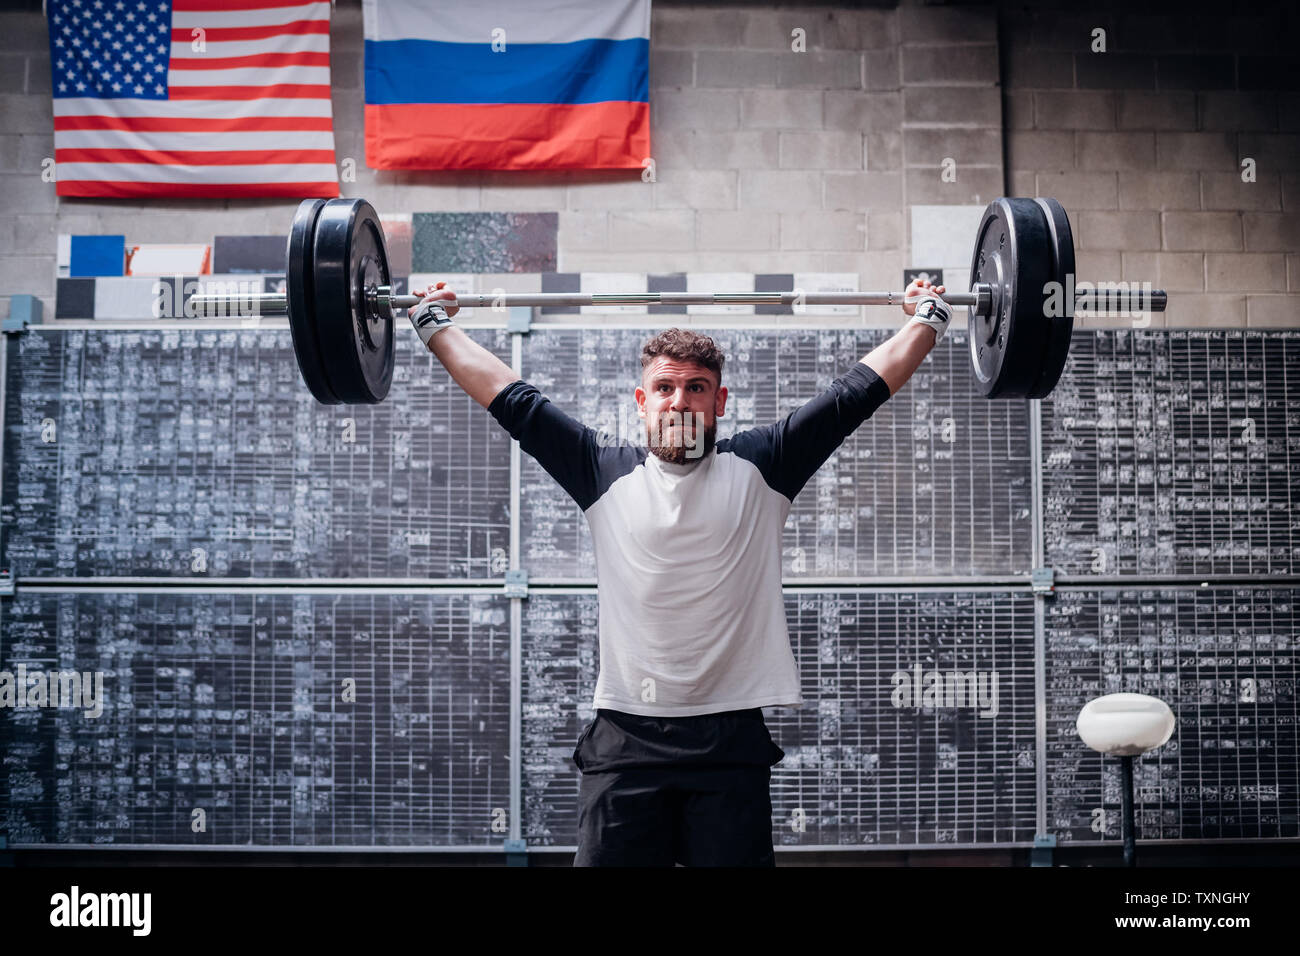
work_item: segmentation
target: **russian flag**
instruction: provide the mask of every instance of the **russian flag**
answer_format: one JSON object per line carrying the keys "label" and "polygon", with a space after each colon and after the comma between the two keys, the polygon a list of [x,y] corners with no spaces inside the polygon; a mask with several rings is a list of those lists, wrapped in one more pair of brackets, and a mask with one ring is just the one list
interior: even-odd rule
{"label": "russian flag", "polygon": [[365,39],[365,125],[367,165],[377,169],[563,169],[640,168],[650,155],[648,87],[650,0],[363,0]]}

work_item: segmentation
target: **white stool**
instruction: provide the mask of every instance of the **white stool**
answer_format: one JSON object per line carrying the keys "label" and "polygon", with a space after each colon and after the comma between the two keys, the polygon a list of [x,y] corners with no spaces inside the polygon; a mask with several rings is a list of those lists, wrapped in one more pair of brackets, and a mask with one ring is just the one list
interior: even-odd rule
{"label": "white stool", "polygon": [[1093,699],[1083,707],[1076,721],[1076,730],[1087,746],[1101,753],[1120,757],[1123,775],[1122,794],[1122,828],[1124,863],[1131,868],[1136,865],[1133,805],[1133,757],[1162,746],[1171,738],[1176,722],[1170,709],[1160,698],[1134,693],[1116,693]]}

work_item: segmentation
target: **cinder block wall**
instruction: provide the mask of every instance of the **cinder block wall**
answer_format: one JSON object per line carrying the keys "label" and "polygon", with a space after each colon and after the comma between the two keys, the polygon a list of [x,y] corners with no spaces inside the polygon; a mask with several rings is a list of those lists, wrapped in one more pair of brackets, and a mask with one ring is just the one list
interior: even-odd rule
{"label": "cinder block wall", "polygon": [[[651,46],[653,184],[626,173],[389,173],[365,168],[362,115],[362,20],[359,0],[338,0],[331,26],[337,159],[355,161],[356,181],[343,183],[344,194],[368,197],[380,211],[558,211],[560,271],[856,272],[863,289],[899,288],[904,266],[936,264],[911,260],[913,206],[982,205],[999,194],[1056,195],[1072,215],[1084,279],[1148,279],[1176,294],[1169,324],[1300,325],[1298,96],[1285,48],[1297,25],[1285,4],[1261,4],[1240,15],[1187,14],[1183,3],[1162,14],[1133,14],[1133,3],[1095,3],[1096,15],[1018,3],[842,9],[833,6],[654,3]],[[294,204],[290,199],[122,202],[59,199],[41,177],[41,161],[53,156],[48,41],[38,2],[30,10],[0,14],[0,315],[11,293],[36,293],[53,315],[55,238],[60,233],[125,233],[129,242],[209,240],[215,234],[285,233]],[[1239,160],[1256,159],[1257,182],[1240,184]],[[1091,30],[1107,29],[1108,53],[1090,53]],[[974,234],[963,219],[953,236],[968,249]]]}
{"label": "cinder block wall", "polygon": [[[1300,326],[1300,82],[1294,45],[1298,21],[1294,5],[1263,2],[1198,8],[1198,3],[1171,5],[1165,13],[1150,13],[1143,4],[1093,3],[1094,12],[1079,13],[1076,4],[1003,4],[999,15],[1008,187],[1016,194],[1056,195],[1070,212],[1076,240],[1079,275],[1095,280],[1145,280],[1171,292],[1168,326]],[[1243,181],[1243,161],[1254,160],[1254,182]],[[1097,29],[1105,30],[1105,52],[1093,51]],[[1126,319],[1092,320],[1083,325],[1124,324]]]}

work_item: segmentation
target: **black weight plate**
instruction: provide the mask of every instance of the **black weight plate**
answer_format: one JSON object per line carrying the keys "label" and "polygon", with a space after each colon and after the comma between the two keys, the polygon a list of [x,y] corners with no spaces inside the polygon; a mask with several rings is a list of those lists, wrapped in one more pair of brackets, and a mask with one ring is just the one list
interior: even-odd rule
{"label": "black weight plate", "polygon": [[339,399],[329,383],[320,347],[314,302],[314,276],[312,266],[313,238],[319,212],[326,203],[325,199],[308,199],[301,202],[293,218],[287,246],[286,277],[286,303],[295,354],[304,381],[315,398],[323,404],[339,404]]}
{"label": "black weight plate", "polygon": [[1052,254],[1052,281],[1058,283],[1062,292],[1059,301],[1063,308],[1048,310],[1054,314],[1047,315],[1050,325],[1046,351],[1039,377],[1027,397],[1042,398],[1052,391],[1064,370],[1072,337],[1075,300],[1073,293],[1075,283],[1072,279],[1076,266],[1071,227],[1064,209],[1056,199],[1038,197],[1037,202],[1044,212],[1049,234],[1050,250]]}
{"label": "black weight plate", "polygon": [[1026,397],[1039,377],[1046,347],[1048,326],[1043,314],[1044,287],[1050,276],[1047,226],[1044,213],[1034,200],[1002,197],[991,202],[981,221],[972,260],[970,283],[985,282],[993,289],[989,315],[978,316],[970,309],[971,356],[976,376],[985,397]]}
{"label": "black weight plate", "polygon": [[375,209],[363,199],[335,199],[327,201],[318,218],[314,239],[313,262],[317,322],[324,361],[330,383],[342,403],[373,403],[381,402],[390,389],[394,366],[394,324],[390,308],[369,306],[366,293],[391,284],[382,227]]}

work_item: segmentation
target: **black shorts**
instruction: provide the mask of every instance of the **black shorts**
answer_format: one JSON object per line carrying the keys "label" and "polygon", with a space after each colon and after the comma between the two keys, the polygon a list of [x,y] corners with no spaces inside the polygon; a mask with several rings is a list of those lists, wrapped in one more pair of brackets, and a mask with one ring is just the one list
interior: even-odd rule
{"label": "black shorts", "polygon": [[656,718],[602,709],[580,736],[573,758],[582,773],[579,793],[577,866],[774,866],[770,793],[771,768],[785,756],[771,737],[759,708],[696,716]]}

